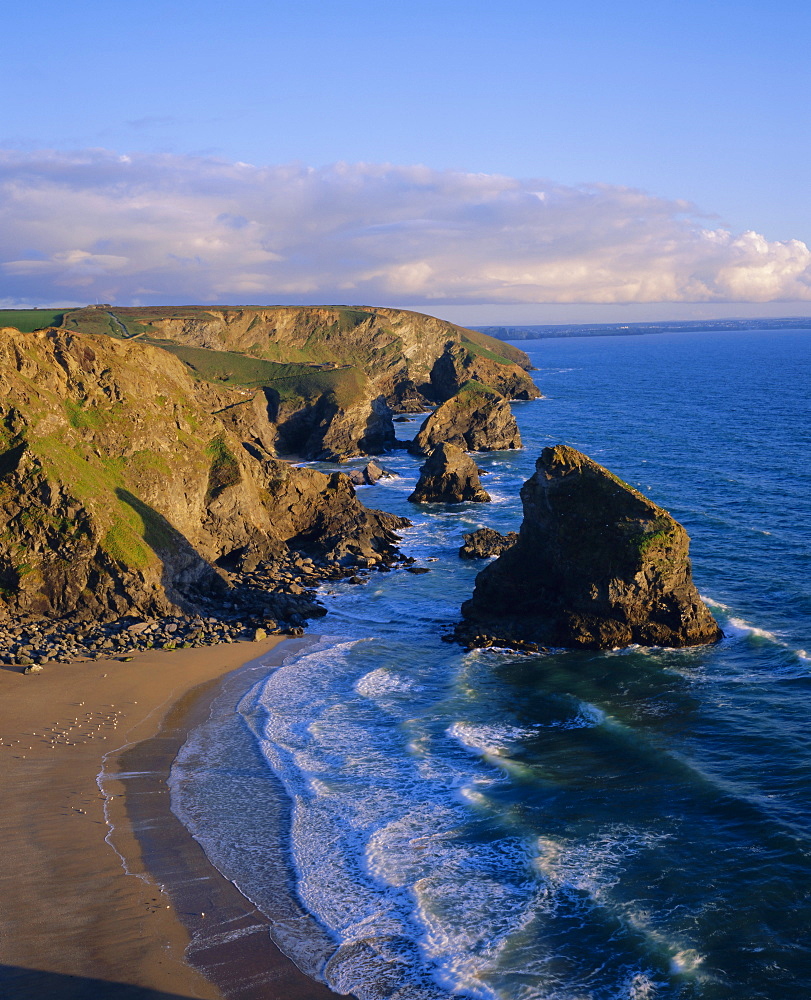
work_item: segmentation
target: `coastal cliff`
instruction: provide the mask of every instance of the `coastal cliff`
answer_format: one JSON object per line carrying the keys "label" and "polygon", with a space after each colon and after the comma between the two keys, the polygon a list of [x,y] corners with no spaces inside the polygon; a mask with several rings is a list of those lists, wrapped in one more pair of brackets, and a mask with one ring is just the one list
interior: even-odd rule
{"label": "coastal cliff", "polygon": [[232,425],[248,419],[262,426],[261,443],[271,454],[321,460],[340,460],[354,456],[378,454],[394,445],[393,412],[417,412],[453,397],[465,383],[474,378],[508,398],[531,399],[541,395],[526,371],[532,367],[526,353],[478,332],[465,329],[430,316],[396,309],[332,306],[114,308],[103,306],[65,311],[61,328],[157,347],[175,356],[189,368],[197,381],[216,390],[239,388],[253,397],[249,406],[243,398],[222,401]]}
{"label": "coastal cliff", "polygon": [[441,402],[453,395],[464,382],[474,377],[510,398],[531,399],[541,395],[527,372],[532,366],[525,352],[488,336],[427,315],[402,310],[372,307],[320,306],[279,306],[271,307],[212,307],[90,308],[65,312],[62,326],[79,331],[145,339],[174,352],[183,347],[236,354],[261,361],[314,366],[353,368],[369,380],[371,394],[384,397],[393,409],[415,410],[427,402]]}
{"label": "coastal cliff", "polygon": [[[232,412],[242,404],[229,393],[198,397],[198,385],[185,364],[154,346],[53,329],[26,334],[7,328],[0,333],[0,604],[12,613],[118,615],[130,612],[160,614],[197,609],[229,593],[237,600],[228,573],[266,566],[270,598],[260,585],[238,598],[286,615],[291,606],[289,595],[273,604],[273,565],[297,552],[340,572],[341,566],[370,566],[398,559],[396,529],[408,523],[404,519],[364,508],[347,476],[293,468],[269,454],[262,441],[274,432],[251,393],[244,396],[244,417],[235,420]],[[301,599],[305,613],[317,613],[311,599]]]}
{"label": "coastal cliff", "polygon": [[499,644],[523,646],[526,642],[569,647],[604,649],[631,645],[686,646],[714,642],[721,638],[720,630],[692,582],[688,534],[667,512],[574,448],[560,446],[545,449],[536,464],[536,472],[521,488],[524,516],[517,541],[477,575],[474,595],[462,607],[464,621],[456,631],[460,640],[472,646]]}

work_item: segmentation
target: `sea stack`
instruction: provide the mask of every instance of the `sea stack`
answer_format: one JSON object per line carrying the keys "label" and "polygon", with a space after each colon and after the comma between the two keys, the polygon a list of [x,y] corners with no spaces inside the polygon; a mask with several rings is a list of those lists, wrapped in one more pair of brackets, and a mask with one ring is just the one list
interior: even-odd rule
{"label": "sea stack", "polygon": [[489,502],[491,498],[481,485],[477,467],[472,458],[454,444],[442,443],[435,447],[420,470],[421,475],[414,491],[409,498],[410,502],[429,503]]}
{"label": "sea stack", "polygon": [[473,597],[462,606],[464,621],[457,629],[458,639],[469,646],[501,644],[525,648],[527,642],[566,647],[600,649],[623,647],[633,644],[678,647],[717,642],[723,634],[692,583],[688,533],[668,513],[587,456],[569,446],[546,447],[536,463],[536,472],[521,488],[524,516],[517,542],[478,574]]}
{"label": "sea stack", "polygon": [[436,445],[446,442],[453,444],[465,451],[521,449],[522,445],[519,430],[507,399],[498,392],[471,379],[452,397],[436,409],[424,422],[409,449],[414,454],[427,456]]}

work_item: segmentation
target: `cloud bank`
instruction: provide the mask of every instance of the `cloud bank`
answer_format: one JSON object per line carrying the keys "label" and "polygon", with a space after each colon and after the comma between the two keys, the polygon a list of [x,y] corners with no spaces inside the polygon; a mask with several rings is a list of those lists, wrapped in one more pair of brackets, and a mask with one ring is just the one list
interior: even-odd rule
{"label": "cloud bank", "polygon": [[10,304],[106,301],[137,304],[195,302],[343,302],[415,305],[549,303],[754,302],[811,300],[811,252],[801,241],[770,242],[755,232],[736,234],[714,227],[689,204],[610,185],[568,187],[540,180],[376,164],[339,164],[317,169],[296,164],[268,167],[183,156],[147,155],[120,156],[100,149],[71,154],[0,152],[0,300]]}

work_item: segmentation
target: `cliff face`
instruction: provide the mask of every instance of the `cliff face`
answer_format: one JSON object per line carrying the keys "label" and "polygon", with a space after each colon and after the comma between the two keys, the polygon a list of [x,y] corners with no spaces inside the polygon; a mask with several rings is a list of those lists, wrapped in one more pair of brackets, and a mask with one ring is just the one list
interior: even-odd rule
{"label": "cliff face", "polygon": [[542,394],[523,370],[516,365],[506,365],[497,360],[492,352],[471,343],[464,342],[448,345],[433,366],[430,373],[431,397],[440,402],[447,400],[462,388],[468,381],[473,380],[492,388],[508,399],[525,400],[539,398]]}
{"label": "cliff face", "polygon": [[395,555],[395,529],[403,520],[364,508],[345,475],[324,476],[310,469],[292,469],[268,455],[266,445],[274,430],[257,396],[220,390],[201,399],[187,367],[161,350],[136,343],[49,329],[28,335],[6,329],[0,335],[0,601],[16,612],[64,613],[78,609],[94,614],[152,613],[193,606],[199,595],[227,588],[213,566],[235,563],[250,554],[253,562],[299,546],[333,559],[359,558],[373,562]]}
{"label": "cliff face", "polygon": [[498,393],[474,381],[470,381],[463,386],[459,392],[436,409],[423,423],[410,448],[415,454],[427,454],[442,442],[452,444],[463,450],[512,450],[522,448],[520,433],[508,401]]}
{"label": "cliff face", "polygon": [[487,336],[426,315],[401,310],[368,307],[282,306],[265,308],[169,307],[115,309],[114,315],[91,308],[65,313],[63,327],[119,335],[122,328],[131,336],[220,351],[228,351],[270,361],[353,367],[370,379],[372,396],[383,395],[394,406],[411,399],[442,401],[452,395],[465,380],[477,378],[512,398],[533,398],[540,394],[526,372],[531,366],[526,353]]}
{"label": "cliff face", "polygon": [[568,447],[545,448],[533,475],[521,489],[524,517],[517,542],[478,575],[474,595],[462,608],[465,620],[459,634],[476,645],[485,634],[500,641],[528,640],[554,645],[593,648],[623,647],[635,643],[644,645],[685,646],[717,641],[722,634],[692,582],[687,531],[666,512],[581,453]]}

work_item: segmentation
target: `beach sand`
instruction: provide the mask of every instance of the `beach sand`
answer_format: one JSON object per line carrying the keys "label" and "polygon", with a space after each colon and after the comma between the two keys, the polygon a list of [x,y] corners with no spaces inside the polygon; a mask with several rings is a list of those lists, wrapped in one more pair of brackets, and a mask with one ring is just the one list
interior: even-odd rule
{"label": "beach sand", "polygon": [[[202,850],[171,812],[164,778],[189,729],[204,719],[225,675],[265,653],[278,660],[308,639],[284,641],[276,637],[265,641],[140,654],[131,659],[47,665],[41,674],[23,675],[14,667],[0,670],[0,995],[16,1000],[51,997],[61,1000],[169,1000],[176,997],[207,998],[237,997],[246,1000],[319,1000],[337,995],[302,974],[269,940],[267,920],[209,864]],[[106,771],[135,767],[138,780],[105,781],[108,813],[115,829],[112,840],[97,779],[106,755]],[[206,969],[206,976],[183,960],[190,939],[203,937],[204,947],[195,953],[195,965]],[[217,926],[227,927],[229,934],[217,936]]]}

